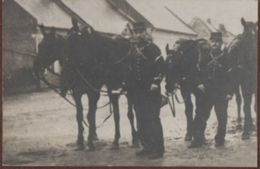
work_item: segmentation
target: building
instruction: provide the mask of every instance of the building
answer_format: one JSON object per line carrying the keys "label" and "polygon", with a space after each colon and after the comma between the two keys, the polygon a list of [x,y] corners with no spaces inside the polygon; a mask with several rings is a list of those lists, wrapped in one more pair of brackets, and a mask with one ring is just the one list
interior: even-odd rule
{"label": "building", "polygon": [[165,51],[165,47],[167,43],[174,44],[176,40],[181,39],[193,39],[197,37],[197,33],[194,32],[190,27],[186,25],[184,21],[183,21],[166,6],[163,1],[136,0],[107,0],[107,2],[111,4],[115,10],[119,12],[123,16],[134,22],[138,21],[142,21],[152,28],[152,35],[154,39],[155,44],[157,44],[160,48],[164,57],[166,57]]}
{"label": "building", "polygon": [[91,26],[96,30],[107,35],[112,36],[116,34],[121,34],[127,23],[131,23],[139,21],[145,21],[147,25],[153,29],[153,35],[154,41],[160,48],[164,57],[166,56],[165,51],[165,47],[167,43],[172,44],[177,40],[181,38],[190,39],[196,38],[197,34],[175,14],[169,8],[159,1],[150,2],[149,0],[8,0],[3,2],[3,38],[4,86],[5,91],[12,90],[16,87],[25,86],[30,86],[35,83],[32,73],[33,61],[37,53],[37,47],[42,38],[41,32],[37,29],[39,24],[44,24],[48,29],[54,26],[59,34],[65,35],[68,30],[71,26],[71,17],[77,19],[81,26]]}
{"label": "building", "polygon": [[210,37],[211,32],[215,32],[218,31],[222,32],[223,38],[224,43],[227,44],[231,42],[231,41],[234,37],[235,36],[226,29],[224,24],[218,24],[214,22],[210,19],[208,19],[205,21],[204,22],[201,18],[195,17],[191,20],[190,25],[194,31],[198,34],[198,38],[202,38],[209,39]]}
{"label": "building", "polygon": [[[48,27],[56,27],[60,33],[64,33],[71,25],[71,21],[70,16],[58,7],[55,3],[50,0],[7,0],[3,2],[3,67],[4,93],[10,93],[15,92],[18,88],[23,87],[22,91],[23,90],[30,90],[35,83],[32,72],[33,62],[37,52],[37,47],[42,38],[41,34],[37,28],[38,24],[43,24]],[[28,86],[28,89],[24,88]]]}

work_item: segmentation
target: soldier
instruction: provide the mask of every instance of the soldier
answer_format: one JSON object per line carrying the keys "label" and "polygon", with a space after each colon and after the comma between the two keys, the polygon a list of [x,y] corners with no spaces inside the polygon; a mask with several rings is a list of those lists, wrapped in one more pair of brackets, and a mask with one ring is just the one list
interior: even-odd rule
{"label": "soldier", "polygon": [[211,109],[214,107],[218,122],[217,133],[215,137],[215,146],[223,146],[225,141],[226,128],[227,122],[227,112],[228,102],[232,97],[233,89],[229,76],[228,72],[229,68],[229,64],[227,58],[227,49],[224,47],[221,32],[212,32],[210,39],[211,49],[210,56],[207,57],[199,63],[200,77],[200,84],[197,86],[200,91],[200,99],[198,99],[198,103],[197,107],[196,114],[193,124],[194,134],[193,132],[194,139],[191,143],[190,148],[195,147],[199,147],[203,145],[205,140],[204,134],[206,126],[207,121],[210,115]]}
{"label": "soldier", "polygon": [[160,114],[161,98],[161,92],[160,85],[163,75],[164,60],[161,55],[160,49],[155,45],[147,35],[145,23],[141,22],[133,23],[133,31],[134,33],[132,39],[130,40],[132,44],[132,51],[130,61],[129,73],[127,78],[128,94],[132,97],[137,119],[138,128],[138,132],[143,146],[142,150],[136,153],[137,156],[147,156],[151,159],[163,157],[164,151],[164,147],[163,132],[161,123],[159,115]]}

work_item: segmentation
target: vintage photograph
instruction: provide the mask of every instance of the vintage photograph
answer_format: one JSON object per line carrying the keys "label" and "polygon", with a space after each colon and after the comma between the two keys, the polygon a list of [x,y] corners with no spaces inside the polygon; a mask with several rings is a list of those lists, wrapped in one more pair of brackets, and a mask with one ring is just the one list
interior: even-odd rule
{"label": "vintage photograph", "polygon": [[257,167],[259,158],[258,150],[257,119],[258,8],[258,0],[2,0],[2,64],[3,105],[2,126],[2,166],[79,166],[83,167],[98,166],[124,166],[221,167]]}

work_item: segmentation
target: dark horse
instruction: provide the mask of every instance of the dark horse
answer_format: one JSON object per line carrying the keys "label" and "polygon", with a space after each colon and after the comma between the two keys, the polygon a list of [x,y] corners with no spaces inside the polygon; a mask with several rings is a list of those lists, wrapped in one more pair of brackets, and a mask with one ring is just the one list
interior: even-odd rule
{"label": "dark horse", "polygon": [[196,101],[199,96],[199,93],[197,88],[198,84],[198,65],[200,61],[204,56],[209,55],[210,49],[210,45],[207,40],[203,39],[193,40],[188,40],[182,39],[177,41],[174,45],[174,49],[169,50],[169,45],[166,46],[167,60],[166,59],[167,64],[166,83],[166,88],[167,92],[173,92],[178,85],[180,87],[181,93],[184,100],[185,108],[185,112],[187,120],[187,132],[185,138],[186,141],[190,141],[192,138],[192,134],[193,112],[193,105],[191,95],[194,94]]}
{"label": "dark horse", "polygon": [[[39,59],[35,61],[36,65],[34,70],[38,71],[42,70],[50,65],[56,60],[62,61],[61,87],[72,91],[72,96],[76,104],[77,114],[78,133],[77,144],[80,149],[84,149],[83,122],[83,108],[81,100],[83,94],[87,94],[88,98],[89,108],[87,118],[89,125],[88,145],[90,149],[95,149],[93,142],[96,135],[96,129],[95,114],[97,110],[97,103],[100,97],[101,89],[103,85],[106,85],[108,91],[103,91],[108,95],[113,106],[113,110],[115,123],[115,134],[113,146],[118,149],[120,136],[119,115],[119,106],[118,101],[121,94],[113,94],[113,91],[121,87],[127,70],[127,63],[131,46],[128,40],[120,39],[113,39],[97,32],[92,28],[86,28],[80,32],[69,35],[66,39],[60,40],[57,36],[53,33],[47,35],[43,28],[42,31],[44,36],[43,40],[39,46]],[[128,97],[128,115],[131,125],[133,140],[132,139],[134,145],[138,145],[137,133],[134,126],[134,115],[133,115],[131,99]],[[49,36],[53,36],[50,39]]]}
{"label": "dark horse", "polygon": [[[243,108],[245,116],[244,123],[244,131],[242,135],[242,139],[248,139],[250,136],[250,132],[254,127],[251,115],[251,111],[252,97],[255,93],[255,97],[256,99],[257,83],[257,27],[257,23],[249,22],[245,21],[244,18],[241,18],[241,23],[244,28],[243,33],[235,37],[228,47],[228,51],[230,59],[234,61],[232,64],[234,75],[232,76],[236,86],[241,86],[242,96],[243,96],[244,104]],[[256,103],[255,105],[255,112],[256,110]]]}

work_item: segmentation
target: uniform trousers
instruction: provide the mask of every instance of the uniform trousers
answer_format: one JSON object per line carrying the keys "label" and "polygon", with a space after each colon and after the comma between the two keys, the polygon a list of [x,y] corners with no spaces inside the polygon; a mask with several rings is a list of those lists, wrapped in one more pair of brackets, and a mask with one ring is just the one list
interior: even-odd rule
{"label": "uniform trousers", "polygon": [[133,97],[134,109],[136,113],[137,121],[138,133],[141,140],[143,144],[144,149],[152,152],[159,153],[164,153],[164,148],[163,131],[161,121],[159,115],[160,115],[160,111],[161,99],[160,89],[157,91],[145,91],[137,90],[133,93]]}
{"label": "uniform trousers", "polygon": [[207,123],[208,118],[209,120],[211,110],[212,110],[213,106],[214,108],[218,122],[218,126],[216,135],[215,136],[215,141],[218,143],[224,143],[225,139],[227,122],[227,116],[228,100],[226,99],[226,95],[224,91],[215,87],[217,88],[206,88],[206,92],[201,92],[200,95],[197,100],[197,105],[195,118],[193,122],[193,131],[194,141],[199,143],[203,143],[205,138],[205,136],[204,136]]}

